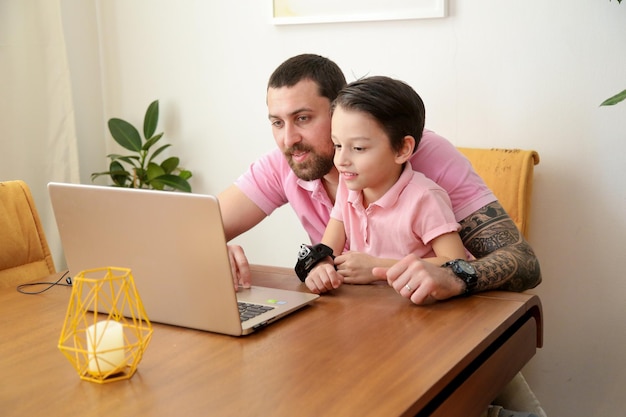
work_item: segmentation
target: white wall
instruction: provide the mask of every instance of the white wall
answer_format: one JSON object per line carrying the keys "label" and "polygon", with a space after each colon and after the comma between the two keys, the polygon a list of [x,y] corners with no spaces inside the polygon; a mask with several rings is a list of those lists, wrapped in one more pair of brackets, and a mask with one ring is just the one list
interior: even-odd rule
{"label": "white wall", "polygon": [[[273,26],[270,20],[270,0],[217,1],[169,0],[63,0],[64,20],[73,79],[83,182],[89,182],[89,173],[106,168],[102,138],[110,150],[112,142],[103,127],[109,117],[122,117],[140,124],[147,104],[159,98],[162,115],[160,126],[173,151],[194,174],[192,184],[196,193],[218,193],[229,185],[258,156],[275,146],[266,117],[265,85],[270,72],[287,57],[304,52],[320,53],[338,62],[350,80],[369,74],[383,74],[403,79],[416,88],[427,104],[427,126],[450,139],[455,145],[536,149],[542,159],[536,170],[530,240],[541,261],[544,282],[536,290],[545,305],[545,346],[523,371],[550,416],[596,416],[624,414],[626,377],[626,281],[623,277],[625,254],[623,237],[626,233],[626,102],[611,108],[599,108],[601,101],[626,87],[626,5],[605,1],[570,0],[510,2],[478,0],[449,2],[449,18],[383,22]],[[253,262],[292,266],[299,243],[307,241],[290,209],[285,207],[255,230],[238,239]]]}

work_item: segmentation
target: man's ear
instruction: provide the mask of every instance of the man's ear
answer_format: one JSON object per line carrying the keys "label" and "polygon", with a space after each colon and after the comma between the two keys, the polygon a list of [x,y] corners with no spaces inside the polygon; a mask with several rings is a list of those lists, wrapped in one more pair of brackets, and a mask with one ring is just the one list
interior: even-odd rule
{"label": "man's ear", "polygon": [[396,161],[399,165],[405,162],[412,156],[415,145],[415,141],[414,136],[408,135],[403,138],[403,143],[402,148],[398,152],[396,156]]}

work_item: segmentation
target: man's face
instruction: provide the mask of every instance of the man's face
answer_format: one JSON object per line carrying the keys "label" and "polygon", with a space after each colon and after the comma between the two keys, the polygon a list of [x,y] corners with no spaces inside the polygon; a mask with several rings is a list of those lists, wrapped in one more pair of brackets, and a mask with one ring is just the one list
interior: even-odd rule
{"label": "man's face", "polygon": [[317,84],[310,80],[304,80],[291,87],[269,88],[267,94],[268,116],[272,126],[273,135],[277,145],[285,156],[291,168],[298,177],[308,181],[321,178],[333,168],[334,147],[330,135],[331,129],[330,102],[327,98],[319,96]]}

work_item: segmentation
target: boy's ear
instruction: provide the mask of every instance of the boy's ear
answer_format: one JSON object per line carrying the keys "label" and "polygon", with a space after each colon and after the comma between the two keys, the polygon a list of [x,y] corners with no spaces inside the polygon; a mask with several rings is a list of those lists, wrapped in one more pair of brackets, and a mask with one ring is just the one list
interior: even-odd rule
{"label": "boy's ear", "polygon": [[397,153],[396,158],[396,162],[400,164],[405,162],[412,156],[415,145],[415,141],[414,136],[408,135],[403,138],[403,145],[399,152]]}

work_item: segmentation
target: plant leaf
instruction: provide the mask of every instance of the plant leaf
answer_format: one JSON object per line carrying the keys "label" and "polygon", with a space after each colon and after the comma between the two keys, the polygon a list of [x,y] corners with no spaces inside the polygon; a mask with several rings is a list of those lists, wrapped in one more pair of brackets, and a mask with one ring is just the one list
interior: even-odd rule
{"label": "plant leaf", "polygon": [[161,167],[162,167],[165,173],[169,174],[173,172],[178,166],[181,160],[177,157],[170,157],[165,160],[161,163]]}
{"label": "plant leaf", "polygon": [[91,178],[92,180],[100,176],[105,175],[110,175],[114,174],[116,175],[125,173],[126,174],[130,176],[131,174],[130,172],[123,170],[125,171],[106,171],[93,173],[91,174]]}
{"label": "plant leaf", "polygon": [[607,99],[600,104],[600,106],[605,106],[614,105],[626,99],[626,90],[623,90],[623,91]]}
{"label": "plant leaf", "polygon": [[156,184],[169,187],[173,189],[185,192],[191,192],[191,187],[189,183],[184,179],[178,176],[170,174],[166,174],[155,178],[151,181],[151,185],[156,185]]}
{"label": "plant leaf", "polygon": [[120,163],[116,161],[112,161],[110,164],[109,171],[100,172],[96,172],[91,174],[91,181],[95,180],[97,177],[105,175],[111,176],[112,178],[115,176],[120,176],[118,177],[124,176],[131,179],[131,173],[125,170],[125,169]]}
{"label": "plant leaf", "polygon": [[172,145],[170,144],[166,144],[156,150],[150,157],[148,161],[149,162],[150,162],[157,156],[166,149]]}
{"label": "plant leaf", "polygon": [[110,170],[110,176],[113,182],[118,185],[124,187],[127,181],[131,181],[131,174],[123,168],[123,166],[117,161],[112,161],[109,168]]}
{"label": "plant leaf", "polygon": [[113,160],[117,159],[128,160],[137,160],[137,162],[140,158],[138,156],[134,155],[128,155],[112,154],[108,154],[107,157]]}
{"label": "plant leaf", "polygon": [[91,173],[91,180],[92,182],[98,177],[105,175],[110,175],[110,171],[105,171],[107,172],[97,172]]}
{"label": "plant leaf", "polygon": [[182,178],[186,180],[192,177],[192,172],[188,170],[184,170],[184,169],[180,171],[178,175]]}
{"label": "plant leaf", "polygon": [[141,159],[137,156],[126,156],[114,154],[108,155],[108,156],[111,160],[112,161],[122,161],[127,163],[135,167],[139,167],[139,159]]}
{"label": "plant leaf", "polygon": [[151,146],[159,140],[160,140],[163,135],[163,133],[156,134],[158,135],[153,136],[145,142],[142,148],[142,149],[148,151]]}
{"label": "plant leaf", "polygon": [[142,140],[136,128],[129,123],[121,119],[115,118],[111,118],[108,122],[108,126],[111,134],[117,143],[126,149],[137,152],[141,149]]}
{"label": "plant leaf", "polygon": [[166,173],[162,167],[157,164],[153,163],[150,163],[147,168],[146,175],[147,179],[146,182],[151,183],[153,179],[165,174]]}
{"label": "plant leaf", "polygon": [[143,129],[144,133],[144,137],[147,139],[152,137],[156,129],[158,123],[159,113],[159,101],[155,99],[149,106],[146,112],[144,119],[144,125]]}

